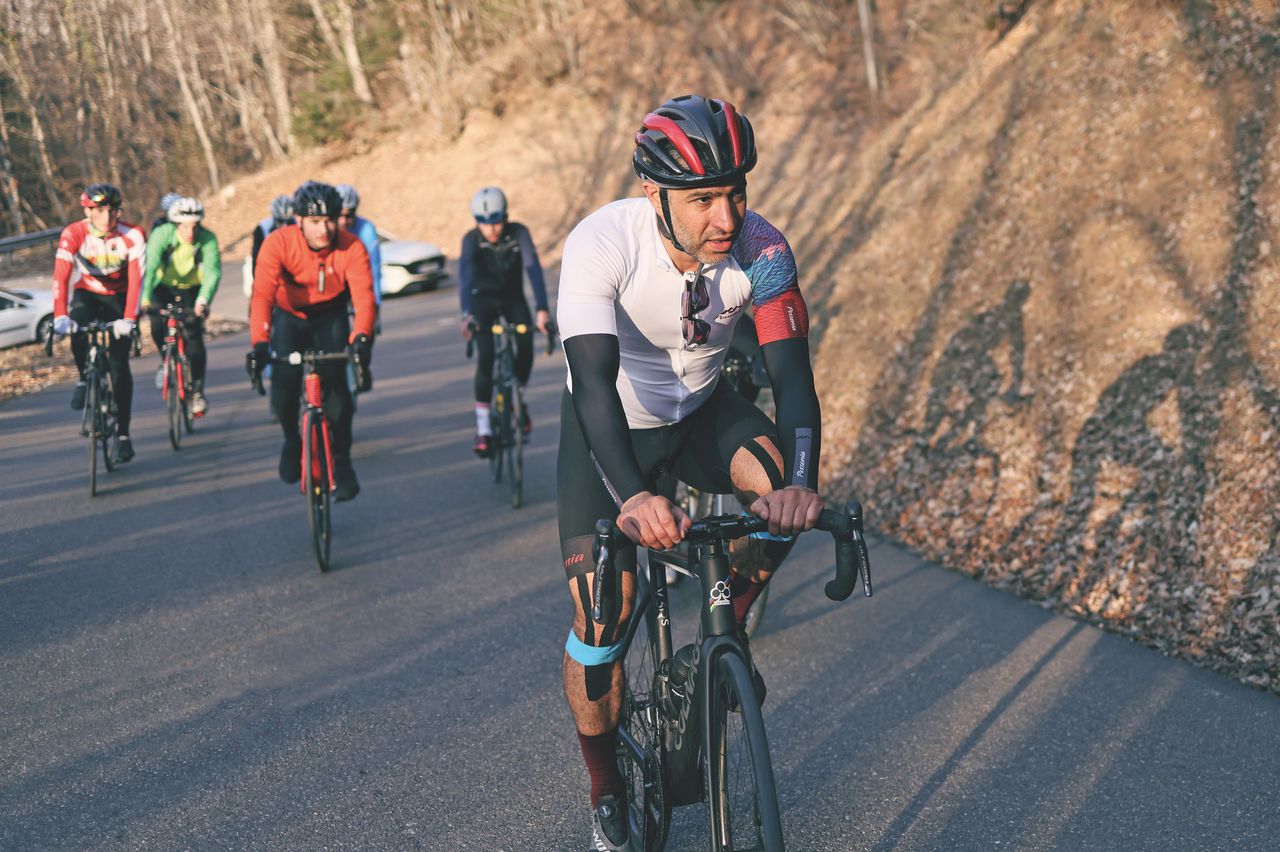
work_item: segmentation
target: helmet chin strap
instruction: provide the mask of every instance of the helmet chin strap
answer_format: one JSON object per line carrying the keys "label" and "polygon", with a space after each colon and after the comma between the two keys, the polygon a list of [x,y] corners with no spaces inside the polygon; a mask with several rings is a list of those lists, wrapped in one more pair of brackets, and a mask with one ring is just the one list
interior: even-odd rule
{"label": "helmet chin strap", "polygon": [[694,257],[687,249],[680,244],[675,235],[669,203],[667,188],[660,188],[660,198],[663,216],[659,223],[661,235],[670,241],[677,250],[691,257]]}

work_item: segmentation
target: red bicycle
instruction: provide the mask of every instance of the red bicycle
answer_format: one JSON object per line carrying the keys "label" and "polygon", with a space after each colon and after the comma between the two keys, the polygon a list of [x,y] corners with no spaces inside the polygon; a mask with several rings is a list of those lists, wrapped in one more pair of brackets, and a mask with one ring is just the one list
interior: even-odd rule
{"label": "red bicycle", "polygon": [[[323,388],[320,375],[315,368],[320,361],[349,361],[352,356],[344,352],[331,353],[308,350],[303,352],[293,352],[283,358],[272,358],[273,363],[304,367],[303,398],[299,416],[301,440],[301,489],[307,501],[308,526],[318,567],[322,573],[330,568],[332,494],[336,487],[333,475],[333,454],[330,422],[323,408]],[[254,385],[259,394],[266,394],[260,373],[254,377]]]}
{"label": "red bicycle", "polygon": [[163,367],[162,396],[166,403],[170,442],[175,450],[180,450],[183,433],[193,433],[193,415],[191,409],[194,386],[183,330],[187,313],[181,305],[170,304],[154,313],[165,319],[166,325],[165,343],[162,351]]}

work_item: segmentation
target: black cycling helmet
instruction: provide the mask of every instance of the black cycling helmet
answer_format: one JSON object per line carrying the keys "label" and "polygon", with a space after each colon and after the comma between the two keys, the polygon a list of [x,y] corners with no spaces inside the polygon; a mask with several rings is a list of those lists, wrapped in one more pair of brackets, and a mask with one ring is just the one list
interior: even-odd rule
{"label": "black cycling helmet", "polygon": [[82,207],[87,208],[106,207],[119,208],[122,203],[122,196],[120,190],[113,185],[105,183],[96,183],[88,186],[83,190],[80,200]]}
{"label": "black cycling helmet", "polygon": [[320,216],[336,219],[342,211],[342,200],[338,192],[333,186],[315,181],[307,181],[296,190],[293,199],[294,214],[301,217]]}
{"label": "black cycling helmet", "polygon": [[681,189],[738,183],[755,166],[757,159],[754,135],[750,122],[726,101],[693,95],[686,95],[669,100],[645,117],[641,129],[635,134],[636,148],[633,158],[633,168],[639,177],[667,189]]}

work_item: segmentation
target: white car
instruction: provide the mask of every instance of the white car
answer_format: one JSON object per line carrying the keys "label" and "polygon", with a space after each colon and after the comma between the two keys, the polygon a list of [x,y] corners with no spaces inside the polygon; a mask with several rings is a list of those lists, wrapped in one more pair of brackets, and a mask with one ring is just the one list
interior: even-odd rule
{"label": "white car", "polygon": [[[379,231],[382,274],[381,287],[383,295],[394,295],[415,291],[433,291],[448,278],[443,251],[438,246],[425,242],[398,239],[383,231]],[[244,258],[243,289],[246,298],[252,298],[252,256]]]}
{"label": "white car", "polygon": [[35,289],[16,289],[0,288],[0,347],[43,340],[52,323],[54,303],[51,291]]}

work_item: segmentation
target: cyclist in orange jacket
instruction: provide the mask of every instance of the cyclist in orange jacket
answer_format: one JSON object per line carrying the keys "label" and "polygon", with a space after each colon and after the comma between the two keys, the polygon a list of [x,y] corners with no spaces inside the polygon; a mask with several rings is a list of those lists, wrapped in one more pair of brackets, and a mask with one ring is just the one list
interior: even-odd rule
{"label": "cyclist in orange jacket", "polygon": [[[294,351],[342,352],[350,345],[365,367],[360,378],[361,391],[371,389],[372,378],[368,371],[376,311],[369,254],[357,236],[337,227],[342,205],[338,192],[328,184],[309,181],[297,189],[293,201],[298,223],[273,230],[263,243],[256,263],[250,309],[251,350],[246,361],[250,371],[259,375],[274,353],[280,358]],[[324,406],[333,428],[335,497],[339,500],[351,500],[361,490],[350,458],[354,409],[343,363],[331,362],[317,366],[324,388]],[[299,403],[303,373],[301,365],[274,364],[271,376],[271,403],[286,437],[279,464],[279,477],[288,484],[301,479],[301,442],[298,425]],[[354,319],[348,316],[348,305],[354,306]]]}

